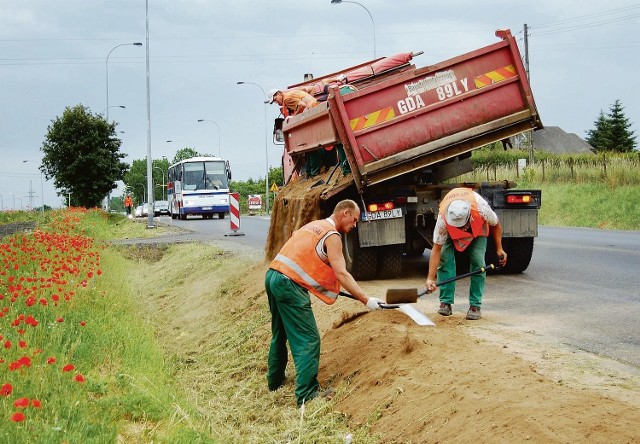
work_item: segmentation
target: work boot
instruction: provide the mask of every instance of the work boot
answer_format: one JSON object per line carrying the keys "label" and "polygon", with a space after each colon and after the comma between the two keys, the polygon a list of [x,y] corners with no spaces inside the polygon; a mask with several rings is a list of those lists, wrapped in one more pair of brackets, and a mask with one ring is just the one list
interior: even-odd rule
{"label": "work boot", "polygon": [[477,320],[481,318],[481,311],[480,307],[474,306],[470,306],[470,307],[467,313],[466,318],[468,320]]}
{"label": "work boot", "polygon": [[448,316],[452,315],[452,311],[451,304],[440,303],[440,307],[437,312],[439,314],[443,316]]}

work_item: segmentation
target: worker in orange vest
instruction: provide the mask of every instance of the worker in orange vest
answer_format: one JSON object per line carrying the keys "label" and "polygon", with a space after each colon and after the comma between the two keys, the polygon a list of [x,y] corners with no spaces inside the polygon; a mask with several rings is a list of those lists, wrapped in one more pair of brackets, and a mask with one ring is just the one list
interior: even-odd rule
{"label": "worker in orange vest", "polygon": [[295,393],[298,406],[319,396],[330,397],[331,389],[322,393],[317,379],[320,355],[320,337],[311,304],[309,291],[326,304],[333,304],[338,297],[341,286],[371,310],[379,310],[382,300],[367,296],[347,270],[342,248],[341,232],[345,234],[355,228],[361,213],[356,202],[352,200],[343,200],[337,204],[331,216],[325,219],[310,222],[294,232],[271,263],[265,278],[265,285],[272,317],[271,327],[272,335],[268,357],[267,383],[270,390],[276,390],[284,384],[288,357],[287,346],[288,341],[296,370],[296,386]]}
{"label": "worker in orange vest", "polygon": [[[497,215],[481,195],[468,188],[459,187],[449,191],[441,201],[433,235],[433,246],[430,257],[426,286],[429,292],[436,291],[436,276],[439,282],[455,277],[456,271],[455,250],[469,254],[471,272],[485,267],[485,256],[488,236],[492,234],[500,266],[506,266],[507,255],[502,246],[502,229]],[[469,295],[470,307],[465,317],[469,320],[476,320],[481,318],[481,306],[486,274],[482,273],[471,276]],[[454,303],[455,281],[440,286],[438,314],[449,317],[452,313],[451,305]]]}
{"label": "worker in orange vest", "polygon": [[124,204],[126,212],[127,215],[131,215],[133,205],[133,201],[131,196],[129,195],[127,195],[124,200]]}

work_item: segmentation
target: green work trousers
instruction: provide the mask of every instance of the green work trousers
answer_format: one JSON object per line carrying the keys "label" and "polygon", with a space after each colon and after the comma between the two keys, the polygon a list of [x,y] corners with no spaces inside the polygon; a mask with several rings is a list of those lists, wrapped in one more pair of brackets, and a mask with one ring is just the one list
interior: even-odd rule
{"label": "green work trousers", "polygon": [[[451,239],[449,238],[442,247],[440,263],[437,272],[437,281],[441,281],[452,278],[456,276],[455,248]],[[474,271],[485,266],[484,261],[487,243],[487,237],[476,237],[465,250],[464,254],[468,254],[470,261],[470,271]],[[486,273],[470,276],[469,302],[471,306],[481,307],[483,294],[486,278]],[[456,284],[454,281],[440,286],[439,298],[441,303],[450,304],[454,304],[454,299]]]}
{"label": "green work trousers", "polygon": [[320,352],[320,336],[311,306],[310,296],[308,291],[278,271],[270,269],[266,273],[265,284],[272,320],[271,326],[272,336],[268,357],[267,383],[270,390],[276,390],[284,383],[286,366],[288,361],[287,342],[288,340],[296,370],[296,399],[299,406],[317,396],[319,388],[318,375]]}

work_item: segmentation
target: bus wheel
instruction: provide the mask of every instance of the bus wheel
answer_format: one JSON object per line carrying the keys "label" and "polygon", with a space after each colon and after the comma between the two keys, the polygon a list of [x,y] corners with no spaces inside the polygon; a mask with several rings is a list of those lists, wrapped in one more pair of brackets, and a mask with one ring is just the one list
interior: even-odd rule
{"label": "bus wheel", "polygon": [[225,213],[223,212],[219,212],[218,214],[218,218],[220,219],[224,219],[225,217]]}

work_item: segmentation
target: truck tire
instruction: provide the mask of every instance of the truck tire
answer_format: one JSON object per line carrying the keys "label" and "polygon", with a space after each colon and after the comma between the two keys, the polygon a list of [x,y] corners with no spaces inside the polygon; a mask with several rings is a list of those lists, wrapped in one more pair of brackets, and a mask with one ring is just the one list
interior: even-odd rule
{"label": "truck tire", "polygon": [[347,269],[356,280],[370,280],[374,279],[376,275],[377,257],[377,252],[375,247],[363,248],[360,247],[357,229],[353,229],[344,237],[343,252]]}
{"label": "truck tire", "polygon": [[[508,256],[506,265],[502,270],[503,273],[508,274],[516,274],[521,273],[527,269],[530,263],[532,257],[534,242],[534,237],[524,237],[522,238],[503,238],[503,248],[506,252]],[[495,255],[494,251],[494,257],[497,262]]]}
{"label": "truck tire", "polygon": [[219,219],[224,219],[225,217],[225,212],[218,212],[217,214]]}
{"label": "truck tire", "polygon": [[401,271],[402,265],[402,255],[403,245],[387,245],[383,246],[377,247],[377,277],[381,279],[389,279],[398,277]]}

